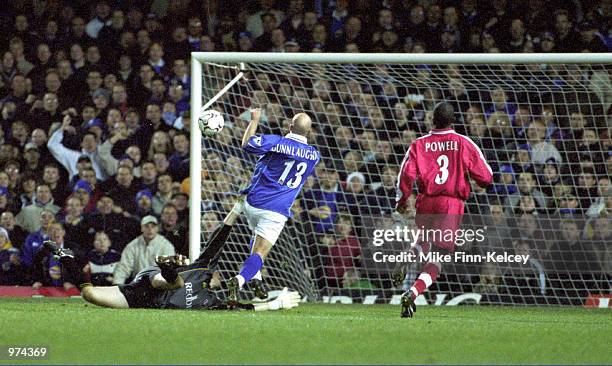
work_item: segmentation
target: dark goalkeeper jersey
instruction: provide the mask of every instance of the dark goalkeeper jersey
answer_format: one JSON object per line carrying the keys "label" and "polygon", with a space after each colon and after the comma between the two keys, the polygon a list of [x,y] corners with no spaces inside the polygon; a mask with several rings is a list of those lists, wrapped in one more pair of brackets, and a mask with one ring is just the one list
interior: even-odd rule
{"label": "dark goalkeeper jersey", "polygon": [[129,284],[120,286],[130,306],[136,308],[164,308],[187,309],[213,309],[223,305],[222,300],[217,297],[213,291],[205,288],[206,284],[212,275],[212,271],[206,268],[190,267],[185,267],[184,271],[179,272],[185,283],[182,288],[174,290],[164,290],[154,289],[151,285],[151,281],[157,273],[161,273],[160,267],[152,266],[144,269],[136,275],[135,279]]}
{"label": "dark goalkeeper jersey", "polygon": [[215,293],[205,287],[213,273],[212,271],[206,268],[191,268],[179,273],[184,280],[185,285],[181,288],[175,290],[165,291],[158,298],[160,308],[198,309],[207,308],[214,308],[222,305],[222,300],[217,297]]}

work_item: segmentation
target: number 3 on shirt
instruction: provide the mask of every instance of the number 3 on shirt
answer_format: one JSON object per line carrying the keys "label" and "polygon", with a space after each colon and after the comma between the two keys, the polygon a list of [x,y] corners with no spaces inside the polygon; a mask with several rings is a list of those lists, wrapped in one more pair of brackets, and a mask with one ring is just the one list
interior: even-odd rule
{"label": "number 3 on shirt", "polygon": [[[307,163],[303,162],[297,165],[295,175],[293,178],[288,180],[286,184],[289,188],[295,188],[299,186],[302,180],[302,176],[306,171],[307,167]],[[292,168],[295,163],[295,160],[289,160],[284,163],[285,164],[285,168],[281,176],[278,181],[279,184],[284,184],[287,177]]]}
{"label": "number 3 on shirt", "polygon": [[439,172],[436,176],[435,178],[435,182],[436,184],[440,185],[444,184],[447,180],[449,175],[448,167],[449,163],[449,160],[447,155],[440,155],[437,160],[437,164],[439,165]]}

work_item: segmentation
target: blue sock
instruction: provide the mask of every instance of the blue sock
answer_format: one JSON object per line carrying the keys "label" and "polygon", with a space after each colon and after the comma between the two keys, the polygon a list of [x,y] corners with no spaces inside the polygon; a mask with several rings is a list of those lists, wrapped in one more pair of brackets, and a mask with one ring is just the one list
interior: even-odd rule
{"label": "blue sock", "polygon": [[259,271],[260,271],[263,266],[263,261],[259,254],[251,254],[245,261],[241,270],[239,274],[244,278],[245,282],[249,282],[255,275]]}

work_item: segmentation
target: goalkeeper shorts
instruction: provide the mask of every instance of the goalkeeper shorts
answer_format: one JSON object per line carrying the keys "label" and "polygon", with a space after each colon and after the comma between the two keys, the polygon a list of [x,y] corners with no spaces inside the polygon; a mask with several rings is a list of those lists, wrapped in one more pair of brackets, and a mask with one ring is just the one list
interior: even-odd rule
{"label": "goalkeeper shorts", "polygon": [[244,212],[250,229],[257,235],[261,236],[273,245],[275,244],[288,218],[279,213],[254,207],[250,205],[245,200],[245,208]]}

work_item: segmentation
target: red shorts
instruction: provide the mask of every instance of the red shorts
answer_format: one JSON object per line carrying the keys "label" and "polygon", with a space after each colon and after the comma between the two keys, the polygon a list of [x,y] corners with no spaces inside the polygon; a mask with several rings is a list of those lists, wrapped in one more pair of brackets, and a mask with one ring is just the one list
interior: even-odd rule
{"label": "red shorts", "polygon": [[430,242],[440,249],[443,249],[449,252],[454,252],[455,248],[455,234],[461,225],[464,211],[464,201],[457,198],[445,196],[432,196],[418,195],[415,203],[416,211],[415,222],[418,228],[422,228],[426,230],[430,230],[429,236],[424,239]]}

